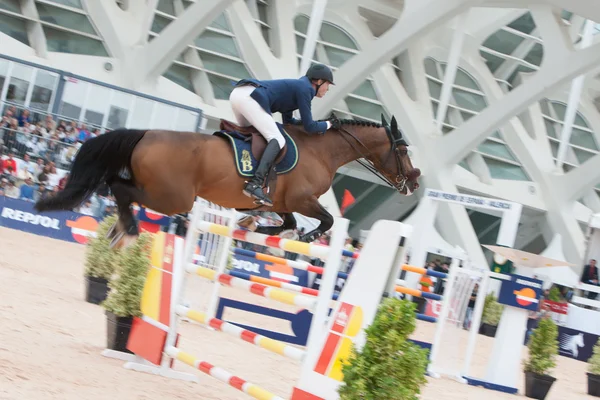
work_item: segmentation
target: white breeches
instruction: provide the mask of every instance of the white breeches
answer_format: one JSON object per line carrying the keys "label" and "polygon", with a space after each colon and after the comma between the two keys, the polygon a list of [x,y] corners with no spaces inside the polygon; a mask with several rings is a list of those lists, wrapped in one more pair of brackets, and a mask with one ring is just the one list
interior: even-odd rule
{"label": "white breeches", "polygon": [[245,127],[252,125],[257,129],[268,142],[273,139],[276,139],[281,150],[285,145],[285,140],[272,116],[263,109],[250,95],[256,88],[250,85],[249,86],[235,87],[229,98],[238,125]]}

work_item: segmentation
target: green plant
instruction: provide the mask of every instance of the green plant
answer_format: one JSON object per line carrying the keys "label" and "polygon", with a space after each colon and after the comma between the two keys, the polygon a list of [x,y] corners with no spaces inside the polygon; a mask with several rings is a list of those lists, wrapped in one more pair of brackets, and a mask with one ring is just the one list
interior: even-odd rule
{"label": "green plant", "polygon": [[116,263],[116,258],[118,254],[118,250],[114,250],[109,247],[111,239],[107,239],[106,236],[109,230],[118,219],[118,215],[115,214],[107,217],[101,221],[97,228],[95,237],[90,238],[86,246],[85,262],[84,267],[84,272],[85,276],[89,276],[97,278],[103,278],[109,280],[114,272]]}
{"label": "green plant", "polygon": [[485,298],[484,307],[482,315],[482,323],[484,323],[492,326],[496,326],[499,324],[503,310],[504,308],[502,304],[498,303],[495,297],[494,293],[489,293]]}
{"label": "green plant", "polygon": [[558,328],[551,318],[542,318],[539,322],[538,326],[533,332],[528,345],[529,351],[529,357],[524,363],[524,371],[542,375],[544,375],[556,366],[555,358],[558,353]]}
{"label": "green plant", "polygon": [[595,345],[593,349],[593,353],[592,357],[588,360],[588,372],[595,375],[600,375],[600,340],[598,340]]}
{"label": "green plant", "polygon": [[555,302],[559,302],[562,301],[562,297],[559,289],[555,286],[554,286],[549,290],[548,300]]}
{"label": "green plant", "polygon": [[426,383],[425,374],[428,361],[428,351],[407,340],[416,327],[415,305],[411,301],[387,298],[380,306],[373,322],[365,331],[366,337],[366,342],[360,351],[353,345],[349,358],[343,361],[342,371],[344,384],[338,390],[341,400],[376,400],[385,399],[408,400],[416,399],[422,385]]}
{"label": "green plant", "polygon": [[124,317],[131,316],[141,316],[140,302],[148,271],[151,265],[150,256],[153,236],[145,231],[136,240],[133,244],[121,250],[117,259],[117,265],[116,276],[109,282],[110,292],[107,299],[102,305],[106,310],[118,316]]}

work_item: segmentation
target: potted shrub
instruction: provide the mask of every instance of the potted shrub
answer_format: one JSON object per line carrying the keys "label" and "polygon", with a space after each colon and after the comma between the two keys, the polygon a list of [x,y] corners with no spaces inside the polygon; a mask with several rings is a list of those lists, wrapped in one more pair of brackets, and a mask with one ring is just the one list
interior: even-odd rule
{"label": "potted shrub", "polygon": [[421,386],[426,383],[425,375],[428,362],[428,350],[424,349],[408,340],[409,335],[413,332],[416,326],[415,305],[410,301],[393,298],[386,298],[380,306],[373,322],[365,331],[366,337],[365,344],[359,352],[353,344],[349,358],[342,361],[343,383],[338,390],[341,400],[379,400],[384,399],[407,400],[417,399]]}
{"label": "potted shrub", "polygon": [[562,297],[559,289],[555,286],[553,286],[550,290],[549,292],[548,299],[549,300],[553,302],[560,302],[562,301]]}
{"label": "potted shrub", "polygon": [[105,218],[98,226],[95,237],[90,238],[86,246],[85,262],[84,266],[85,288],[85,295],[86,301],[95,304],[99,304],[106,299],[109,290],[108,283],[115,269],[115,259],[118,251],[109,248],[110,239],[105,238],[109,230],[118,219],[118,215],[112,215]]}
{"label": "potted shrub", "polygon": [[541,400],[545,399],[556,378],[547,373],[556,365],[555,358],[558,353],[558,327],[550,317],[543,317],[539,322],[538,327],[533,332],[528,345],[529,351],[529,358],[524,362],[525,382],[525,395],[528,397]]}
{"label": "potted shrub", "polygon": [[108,297],[102,304],[106,311],[107,319],[107,348],[123,352],[129,352],[126,347],[133,318],[142,316],[140,305],[141,298],[151,261],[150,257],[153,235],[144,231],[134,243],[120,251],[117,257],[117,266],[115,275],[109,284],[110,290]]}
{"label": "potted shrub", "polygon": [[600,397],[600,340],[598,340],[595,345],[593,349],[593,353],[592,357],[588,361],[588,370],[587,374],[588,380],[588,394],[596,397]]}
{"label": "potted shrub", "polygon": [[484,308],[482,314],[481,324],[479,332],[485,335],[485,336],[494,337],[504,308],[502,304],[498,303],[495,297],[494,293],[490,293],[485,297]]}

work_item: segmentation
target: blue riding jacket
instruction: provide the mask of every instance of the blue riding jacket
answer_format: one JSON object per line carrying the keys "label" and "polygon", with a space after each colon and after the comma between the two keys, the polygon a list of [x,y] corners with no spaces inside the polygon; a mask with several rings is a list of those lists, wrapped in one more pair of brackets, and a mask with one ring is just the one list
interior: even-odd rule
{"label": "blue riding jacket", "polygon": [[277,112],[281,112],[283,123],[288,123],[297,124],[299,121],[293,118],[293,112],[297,109],[300,111],[301,121],[306,131],[312,133],[327,131],[327,122],[315,122],[312,117],[311,102],[316,94],[315,90],[312,86],[310,80],[305,76],[298,79],[263,80],[249,79],[243,79],[237,82],[235,86],[251,85],[257,87],[250,96],[260,104],[262,108],[270,114]]}

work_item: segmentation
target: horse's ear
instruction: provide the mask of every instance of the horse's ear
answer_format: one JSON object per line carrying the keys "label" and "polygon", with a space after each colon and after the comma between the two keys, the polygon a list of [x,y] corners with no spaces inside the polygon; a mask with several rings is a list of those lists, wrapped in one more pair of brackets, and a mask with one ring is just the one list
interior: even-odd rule
{"label": "horse's ear", "polygon": [[388,124],[385,118],[383,113],[382,112],[381,117],[382,125],[384,126],[388,126]]}
{"label": "horse's ear", "polygon": [[397,122],[395,118],[395,116],[393,116],[391,120],[391,131],[397,136],[398,131],[398,127]]}

